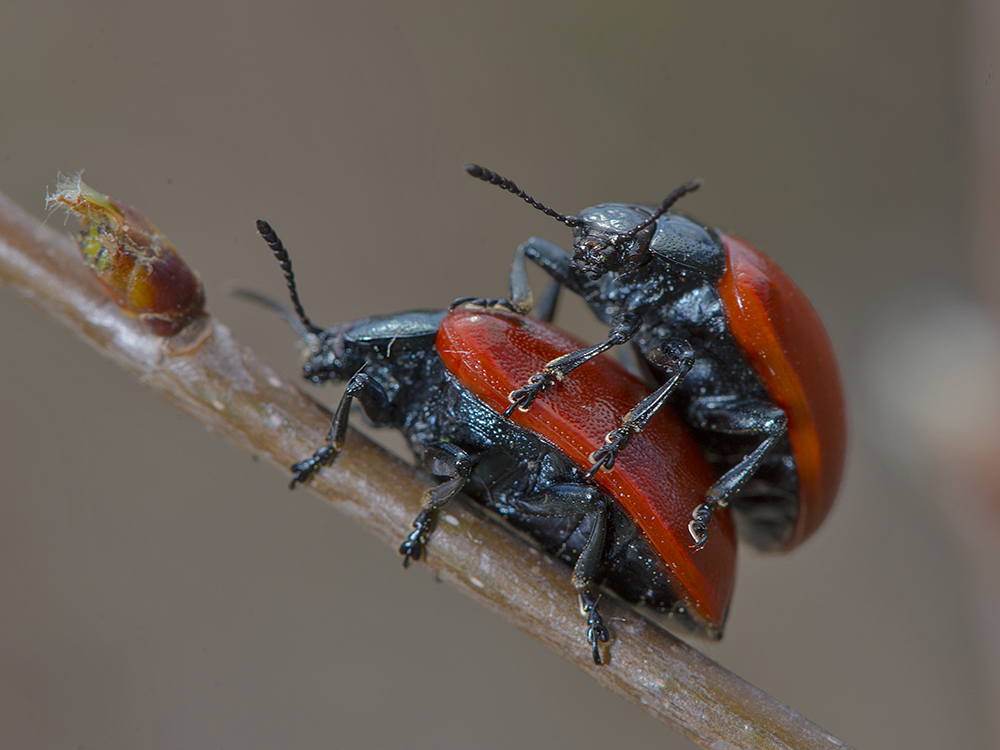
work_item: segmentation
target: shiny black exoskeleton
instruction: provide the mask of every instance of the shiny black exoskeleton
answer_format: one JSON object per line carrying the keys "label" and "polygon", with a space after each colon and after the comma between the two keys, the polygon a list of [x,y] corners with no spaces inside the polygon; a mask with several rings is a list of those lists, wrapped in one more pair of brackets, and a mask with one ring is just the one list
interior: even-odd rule
{"label": "shiny black exoskeleton", "polygon": [[351,405],[357,399],[371,425],[399,429],[405,437],[423,468],[443,481],[425,495],[414,529],[400,547],[405,563],[420,559],[432,531],[436,511],[461,491],[495,512],[508,523],[531,536],[540,546],[573,566],[572,577],[588,627],[587,637],[595,663],[602,663],[599,645],[610,637],[597,608],[597,585],[604,583],[627,601],[673,613],[680,622],[692,626],[666,577],[663,562],[629,516],[587,478],[584,471],[551,445],[507,420],[470,393],[446,369],[434,343],[447,311],[417,312],[367,318],[324,329],[313,324],[305,314],[296,291],[290,260],[280,240],[264,221],[257,227],[284,269],[295,315],[253,294],[243,293],[273,307],[287,319],[308,346],[308,359],[303,368],[304,377],[316,384],[344,380],[348,384],[333,418],[326,442],[311,456],[292,466],[292,486],[308,481],[322,467],[330,464],[344,445]]}

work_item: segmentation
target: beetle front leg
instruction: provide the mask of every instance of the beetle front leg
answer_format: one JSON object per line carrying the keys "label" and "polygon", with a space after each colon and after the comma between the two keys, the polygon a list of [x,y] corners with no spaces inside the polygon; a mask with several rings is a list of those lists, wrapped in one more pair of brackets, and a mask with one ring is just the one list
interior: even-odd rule
{"label": "beetle front leg", "polygon": [[408,567],[409,563],[420,559],[432,531],[437,510],[459,493],[471,477],[473,466],[472,458],[464,451],[451,443],[439,443],[424,449],[422,461],[426,469],[436,476],[451,477],[425,493],[422,502],[422,508],[413,523],[414,529],[399,547],[400,554],[404,555],[403,566]]}
{"label": "beetle front leg", "polygon": [[534,317],[545,322],[551,323],[553,321],[559,297],[562,287],[558,281],[552,279],[549,283],[543,296],[538,304],[534,306]]}
{"label": "beetle front leg", "polygon": [[342,449],[348,426],[351,405],[354,398],[358,398],[370,417],[387,410],[388,397],[380,384],[361,370],[350,379],[339,403],[326,438],[325,444],[315,451],[311,457],[292,465],[293,478],[290,487],[307,482],[319,469],[332,463]]}
{"label": "beetle front leg", "polygon": [[606,436],[604,446],[593,452],[589,458],[593,463],[586,476],[593,477],[600,468],[611,470],[618,455],[628,444],[632,436],[642,430],[655,413],[659,410],[690,370],[694,363],[694,350],[690,343],[681,339],[666,341],[662,347],[652,351],[647,356],[647,360],[668,374],[668,378],[662,386],[645,398],[624,416],[621,425]]}
{"label": "beetle front leg", "polygon": [[[530,312],[534,303],[527,276],[527,261],[530,260],[544,270],[560,287],[565,286],[579,292],[570,273],[570,254],[557,244],[539,237],[531,237],[516,250],[510,273],[510,287],[511,301],[517,310],[523,314]],[[554,311],[556,299],[550,302],[551,311],[547,311],[549,315]],[[557,296],[558,290],[553,293],[550,288],[548,293]],[[541,315],[542,319],[547,320],[552,318]]]}
{"label": "beetle front leg", "polygon": [[634,313],[622,312],[615,316],[609,327],[609,337],[599,344],[569,353],[552,360],[545,365],[542,370],[530,377],[526,385],[510,393],[507,399],[512,403],[504,412],[504,417],[509,418],[516,408],[521,411],[528,411],[536,398],[545,391],[556,381],[562,379],[574,370],[610,348],[628,342],[641,327],[641,318]]}
{"label": "beetle front leg", "polygon": [[465,297],[457,299],[451,304],[449,310],[464,304],[471,304],[483,307],[497,307],[507,309],[524,316],[532,311],[534,303],[527,275],[527,261],[531,260],[553,278],[536,312],[536,317],[548,322],[552,320],[558,300],[560,289],[564,286],[577,293],[582,293],[572,276],[569,267],[570,255],[560,246],[550,241],[536,237],[532,237],[516,249],[510,273],[510,299]]}
{"label": "beetle front leg", "polygon": [[707,540],[707,531],[715,508],[727,507],[729,498],[759,469],[769,449],[787,432],[787,419],[783,410],[777,405],[756,399],[711,398],[696,399],[689,408],[689,422],[697,427],[715,432],[738,435],[744,434],[765,436],[762,442],[721,477],[706,493],[705,501],[694,509],[689,526],[689,531],[697,548],[702,548]]}
{"label": "beetle front leg", "polygon": [[602,558],[607,528],[607,498],[593,486],[573,484],[560,484],[549,487],[546,492],[518,499],[514,504],[516,509],[523,513],[552,518],[581,516],[592,521],[592,530],[574,566],[571,582],[578,593],[581,613],[587,618],[587,641],[591,648],[595,664],[602,664],[599,646],[609,640],[610,635],[597,609],[599,598],[593,591],[600,562]]}

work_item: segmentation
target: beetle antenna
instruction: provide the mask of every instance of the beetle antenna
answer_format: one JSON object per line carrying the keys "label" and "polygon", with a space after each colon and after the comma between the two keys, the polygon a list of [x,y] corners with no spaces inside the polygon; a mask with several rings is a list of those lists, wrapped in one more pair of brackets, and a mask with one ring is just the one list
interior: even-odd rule
{"label": "beetle antenna", "polygon": [[261,292],[250,288],[237,286],[230,289],[231,294],[267,308],[286,322],[300,338],[306,339],[313,335],[311,331],[307,329],[295,313]]}
{"label": "beetle antenna", "polygon": [[500,187],[521,198],[531,206],[551,217],[570,227],[578,227],[584,225],[584,221],[575,216],[564,215],[538,201],[522,190],[513,182],[490,170],[475,164],[470,164],[465,166],[465,171],[472,176]]}
{"label": "beetle antenna", "polygon": [[687,182],[672,191],[664,200],[655,212],[646,220],[628,232],[615,238],[615,243],[627,242],[636,236],[646,228],[658,220],[664,214],[668,211],[670,207],[682,197],[698,189],[703,182],[699,179],[695,179]]}
{"label": "beetle antenna", "polygon": [[312,323],[305,313],[297,292],[297,288],[290,258],[280,239],[267,222],[258,219],[256,223],[258,231],[271,250],[281,266],[286,280],[294,310],[302,324],[310,334],[319,335],[323,333],[323,329]]}

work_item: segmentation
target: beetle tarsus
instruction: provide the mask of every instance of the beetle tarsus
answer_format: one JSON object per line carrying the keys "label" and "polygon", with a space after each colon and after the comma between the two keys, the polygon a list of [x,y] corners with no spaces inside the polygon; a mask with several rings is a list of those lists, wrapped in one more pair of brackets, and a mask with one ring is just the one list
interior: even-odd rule
{"label": "beetle tarsus", "polygon": [[511,404],[504,412],[504,417],[508,419],[516,409],[524,412],[528,411],[537,397],[551,386],[555,378],[554,373],[542,371],[531,376],[527,385],[512,392],[507,396]]}
{"label": "beetle tarsus", "polygon": [[403,568],[409,567],[410,561],[418,561],[422,556],[431,532],[432,520],[432,513],[425,510],[419,513],[413,523],[414,531],[411,532],[400,546],[399,551],[403,557]]}
{"label": "beetle tarsus", "polygon": [[293,478],[290,484],[290,489],[294,489],[297,484],[303,484],[309,481],[316,472],[321,468],[330,464],[336,456],[338,451],[332,445],[325,445],[315,451],[311,457],[300,462],[295,463],[290,467],[293,474]]}
{"label": "beetle tarsus", "polygon": [[418,561],[423,553],[424,543],[421,530],[414,530],[400,546],[399,551],[403,556],[403,567],[408,568],[411,561]]}
{"label": "beetle tarsus", "polygon": [[606,437],[604,446],[591,454],[589,459],[593,464],[586,474],[587,478],[592,478],[602,468],[609,470],[613,468],[618,455],[629,443],[634,431],[626,426],[612,431]]}
{"label": "beetle tarsus", "polygon": [[709,502],[705,502],[696,507],[692,514],[692,519],[689,523],[688,528],[691,535],[695,543],[690,548],[698,550],[703,548],[707,541],[708,537],[707,531],[712,519],[715,503]]}
{"label": "beetle tarsus", "polygon": [[600,598],[592,599],[589,594],[581,594],[581,608],[587,617],[587,641],[591,646],[594,663],[599,666],[603,663],[600,653],[600,644],[608,642],[610,638],[610,634],[597,610],[597,606]]}

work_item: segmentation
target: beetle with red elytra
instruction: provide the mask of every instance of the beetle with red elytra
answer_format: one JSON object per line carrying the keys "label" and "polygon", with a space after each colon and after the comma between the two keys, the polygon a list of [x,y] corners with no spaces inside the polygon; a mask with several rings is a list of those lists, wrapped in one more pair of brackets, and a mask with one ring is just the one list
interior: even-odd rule
{"label": "beetle with red elytra", "polygon": [[[602,204],[568,217],[535,201],[509,181],[480,167],[469,166],[469,173],[506,189],[576,230],[575,255],[537,237],[519,247],[511,274],[511,300],[459,299],[448,312],[399,314],[319,329],[306,318],[296,294],[288,255],[266,223],[258,226],[285,270],[296,315],[286,315],[311,348],[303,374],[314,382],[349,381],[325,445],[293,467],[293,487],[333,460],[342,444],[352,399],[360,400],[371,423],[400,428],[427,470],[446,479],[426,496],[411,534],[401,547],[405,562],[421,558],[437,510],[462,490],[571,564],[595,663],[600,663],[599,645],[609,634],[597,610],[596,586],[603,583],[627,600],[669,612],[705,636],[720,637],[731,594],[735,556],[731,510],[743,538],[760,549],[783,551],[797,546],[818,528],[834,500],[844,466],[846,432],[842,389],[832,345],[810,302],[779,267],[748,243],[668,211],[676,200],[699,186],[695,181],[679,187],[656,209],[630,204]],[[524,268],[530,258],[560,285],[580,294],[611,329],[606,341],[588,347],[542,322],[522,317],[533,306]],[[608,348],[632,341],[657,386],[651,390],[601,355]],[[549,294],[544,305],[546,319],[553,313],[557,295]]]}
{"label": "beetle with red elytra", "polygon": [[[654,394],[634,405],[591,457],[590,476],[612,467],[650,418],[667,403],[692,430],[720,475],[690,518],[689,531],[696,545],[705,545],[712,514],[731,505],[740,536],[759,550],[788,551],[809,537],[826,517],[838,491],[846,455],[846,429],[843,391],[834,350],[821,320],[804,294],[776,263],[745,241],[668,210],[677,200],[701,186],[699,181],[688,182],[671,192],[658,208],[622,203],[602,203],[573,216],[564,215],[535,200],[509,180],[478,165],[468,165],[468,174],[505,189],[574,230],[573,255],[551,241],[533,236],[517,249],[511,272],[511,308],[526,314],[533,306],[524,266],[529,259],[543,269],[559,286],[580,295],[601,321],[610,325],[607,340],[551,360],[510,393],[506,413],[527,410],[548,390],[558,391],[574,370],[613,346],[632,343],[657,388]],[[550,294],[545,305],[550,315],[555,302]]]}

